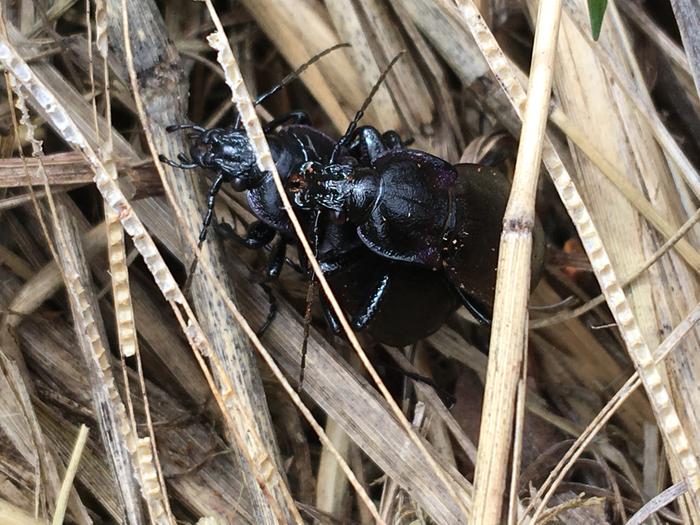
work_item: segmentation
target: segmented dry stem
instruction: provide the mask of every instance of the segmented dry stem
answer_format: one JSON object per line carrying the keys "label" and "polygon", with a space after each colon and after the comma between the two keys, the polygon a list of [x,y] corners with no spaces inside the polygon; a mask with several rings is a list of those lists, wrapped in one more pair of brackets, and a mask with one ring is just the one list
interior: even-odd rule
{"label": "segmented dry stem", "polygon": [[[103,197],[116,212],[124,228],[132,238],[134,245],[142,256],[162,293],[180,319],[183,317],[178,305],[182,305],[188,318],[188,323],[182,323],[183,329],[189,326],[197,332],[197,344],[188,336],[195,349],[206,347],[205,355],[212,355],[209,345],[190,308],[150,236],[116,183],[109,174],[68,114],[57,103],[53,94],[33,73],[29,67],[8,43],[0,41],[0,60],[5,66],[32,94],[37,103],[42,107],[47,117],[64,139],[82,152],[90,163],[95,173],[95,182]],[[238,435],[228,412],[222,402],[222,410],[228,417],[229,427],[239,440],[244,439]],[[78,305],[82,305],[78,313],[82,316],[86,311],[84,302],[80,302],[81,295],[73,293]],[[258,474],[255,479],[264,487],[267,480]],[[249,425],[250,439],[260,439]],[[93,331],[89,341],[95,341],[95,335],[99,338],[93,323]],[[95,352],[97,360],[104,355],[104,348]],[[246,448],[242,440],[238,442],[245,456]],[[73,272],[69,283],[74,283],[77,274]],[[123,405],[120,405],[121,418],[125,417]],[[115,390],[109,397],[114,400],[118,395]],[[200,360],[206,375],[206,365]],[[255,468],[255,463],[251,460],[251,468]],[[240,413],[234,417],[244,417]],[[163,515],[162,511],[154,515]],[[197,351],[194,356],[200,357]]]}
{"label": "segmented dry stem", "polygon": [[[59,217],[41,162],[42,150],[41,142],[35,139],[34,132],[21,88],[16,82],[22,79],[15,75],[10,77],[10,85],[17,95],[16,107],[21,111],[21,121],[25,126],[32,145],[33,154],[39,162],[39,170],[44,176],[46,193],[53,218],[55,246],[51,243],[53,255],[61,268],[70,299],[78,335],[82,343],[86,359],[92,361],[93,385],[99,417],[103,420],[102,431],[106,447],[110,450],[114,467],[118,474],[118,479],[130,479],[133,466],[125,457],[124,448],[130,453],[134,450],[129,447],[130,429],[124,415],[124,408],[114,385],[109,364],[104,356],[105,351],[99,331],[91,311],[92,307],[80,279],[77,261],[64,232],[65,220]],[[123,484],[122,497],[130,523],[141,523],[142,519],[138,501],[129,484]],[[121,433],[119,437],[110,435],[115,425]],[[108,400],[112,402],[104,403],[98,400]],[[21,85],[26,89],[26,83]]]}
{"label": "segmented dry stem", "polygon": [[[639,372],[652,406],[658,424],[666,439],[671,455],[677,459],[694,497],[694,506],[700,499],[700,469],[697,459],[690,448],[688,440],[661,374],[642,336],[633,313],[612,268],[609,258],[588,211],[552,143],[547,139],[544,145],[542,159],[576,228],[602,290],[632,359]],[[522,116],[526,95],[511,66],[471,0],[455,0],[469,28],[492,70],[518,114]],[[544,508],[547,500],[543,500],[535,514],[535,518]]]}
{"label": "segmented dry stem", "polygon": [[93,350],[91,356],[94,362],[92,369],[100,375],[101,383],[105,388],[107,397],[112,408],[116,427],[122,436],[137,472],[142,492],[147,503],[151,519],[156,523],[167,525],[172,525],[166,512],[159,484],[154,485],[153,466],[150,456],[143,457],[143,453],[139,446],[140,441],[131,425],[113,378],[110,362],[109,355],[102,343],[102,339],[92,314],[92,306],[85,290],[82,285],[80,276],[76,271],[66,274],[67,287],[75,305],[75,310],[86,329],[85,334]]}

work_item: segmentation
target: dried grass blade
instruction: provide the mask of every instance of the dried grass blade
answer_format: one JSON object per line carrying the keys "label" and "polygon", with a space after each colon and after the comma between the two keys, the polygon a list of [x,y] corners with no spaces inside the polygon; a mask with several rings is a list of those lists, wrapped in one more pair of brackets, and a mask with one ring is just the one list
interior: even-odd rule
{"label": "dried grass blade", "polygon": [[496,525],[501,520],[502,501],[507,479],[517,387],[521,377],[527,342],[528,305],[532,250],[532,233],[535,223],[534,210],[542,147],[546,127],[552,83],[553,66],[562,7],[562,0],[543,0],[539,4],[531,73],[512,190],[504,217],[500,245],[493,322],[490,343],[490,354],[487,371],[474,485],[475,489],[472,519],[475,524]]}
{"label": "dried grass blade", "polygon": [[[594,419],[579,436],[547,478],[538,491],[537,496],[526,510],[526,514],[538,503],[537,509],[532,517],[533,521],[543,512],[548,501],[554,493],[558,484],[575,462],[595,436],[621,405],[642,383],[639,372],[635,372],[599,412]],[[658,364],[681,342],[683,338],[700,320],[700,303],[673,331],[659,346],[654,353],[654,363]]]}
{"label": "dried grass blade", "polygon": [[79,432],[76,438],[73,450],[63,481],[57,501],[56,508],[52,521],[52,525],[61,525],[64,520],[68,499],[76,472],[79,464],[83,449],[86,443],[88,434],[88,429],[85,425],[81,425]]}
{"label": "dried grass blade", "polygon": [[684,480],[673,485],[656,496],[649,501],[630,518],[625,525],[642,525],[657,512],[674,501],[687,491],[687,486]]}
{"label": "dried grass blade", "polygon": [[[700,468],[696,457],[690,448],[686,432],[681,423],[667,388],[646,344],[642,337],[633,312],[611,266],[610,260],[590,216],[558,154],[547,138],[542,155],[543,161],[578,231],[599,283],[627,346],[628,351],[641,375],[658,423],[666,438],[671,454],[683,468],[683,474],[691,481],[692,493],[700,496]],[[470,1],[456,0],[458,5],[475,39],[516,111],[520,110],[525,99],[525,93],[509,63],[505,58],[497,43]]]}
{"label": "dried grass blade", "polygon": [[690,67],[698,94],[700,97],[700,12],[696,3],[691,0],[670,0],[672,5]]}

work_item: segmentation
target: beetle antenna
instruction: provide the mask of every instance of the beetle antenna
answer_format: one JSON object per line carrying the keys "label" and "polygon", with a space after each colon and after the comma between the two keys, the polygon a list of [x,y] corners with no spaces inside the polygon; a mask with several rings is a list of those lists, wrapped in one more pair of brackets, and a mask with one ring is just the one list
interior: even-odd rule
{"label": "beetle antenna", "polygon": [[[306,358],[311,321],[312,321],[312,311],[313,299],[316,293],[317,283],[315,276],[315,272],[312,272],[306,298],[306,306],[303,329],[303,338],[301,350],[300,371],[297,392],[301,393],[303,386],[306,362]],[[314,211],[311,247],[316,257],[319,238],[319,226],[321,214],[321,210],[318,209]]]}
{"label": "beetle antenna", "polygon": [[282,89],[301,75],[306,69],[325,56],[338,49],[351,46],[347,43],[341,43],[330,47],[320,52],[313,56],[306,62],[301,65],[295,70],[286,76],[276,85],[268,91],[258,96],[254,101],[254,105],[258,105],[268,98]]}
{"label": "beetle antenna", "polygon": [[357,127],[358,124],[379,88],[384,81],[394,65],[402,56],[406,52],[403,50],[396,55],[382,72],[363,103],[361,107],[349,125],[344,135],[339,140],[334,147],[329,164],[333,164],[340,149],[348,140]]}

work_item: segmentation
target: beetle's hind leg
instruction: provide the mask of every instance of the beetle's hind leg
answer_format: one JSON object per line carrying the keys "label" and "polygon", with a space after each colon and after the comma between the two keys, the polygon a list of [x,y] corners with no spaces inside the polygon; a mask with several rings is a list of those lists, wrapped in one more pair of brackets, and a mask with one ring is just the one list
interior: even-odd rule
{"label": "beetle's hind leg", "polygon": [[268,285],[264,283],[260,283],[261,288],[265,291],[268,299],[269,305],[268,315],[262,325],[255,332],[258,337],[261,337],[269,327],[273,321],[277,314],[278,308],[277,300],[271,289]]}
{"label": "beetle's hind leg", "polygon": [[331,331],[337,336],[341,331],[341,326],[340,322],[333,309],[328,299],[323,290],[320,290],[319,296],[320,300],[321,308],[325,319]]}
{"label": "beetle's hind leg", "polygon": [[471,299],[470,297],[457,287],[454,287],[462,303],[479,324],[484,325],[491,325],[491,318],[490,314],[485,312],[484,306]]}
{"label": "beetle's hind leg", "polygon": [[351,324],[354,330],[359,331],[368,326],[377,313],[384,294],[389,285],[390,279],[388,274],[384,274],[377,284],[370,295],[367,302],[363,307],[361,311],[351,319]]}

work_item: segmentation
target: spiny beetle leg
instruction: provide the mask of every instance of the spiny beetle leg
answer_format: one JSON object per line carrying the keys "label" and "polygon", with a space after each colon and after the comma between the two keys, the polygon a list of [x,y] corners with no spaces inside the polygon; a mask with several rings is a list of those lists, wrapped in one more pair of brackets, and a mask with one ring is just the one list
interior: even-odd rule
{"label": "spiny beetle leg", "polygon": [[200,232],[199,239],[200,243],[205,241],[208,228],[211,223],[213,215],[216,196],[218,193],[225,179],[225,174],[219,174],[210,187],[207,196],[207,210],[203,219],[203,224]]}
{"label": "spiny beetle leg", "polygon": [[351,320],[351,324],[356,331],[359,331],[363,329],[372,321],[379,309],[380,303],[389,283],[389,274],[384,274],[371,294],[367,303],[363,308],[361,312]]}
{"label": "spiny beetle leg", "polygon": [[268,314],[265,320],[261,326],[255,332],[258,337],[262,336],[271,324],[276,316],[278,308],[277,301],[270,287],[264,283],[260,283],[261,288],[265,291],[268,298],[269,305],[269,309]]}
{"label": "spiny beetle leg", "polygon": [[490,317],[484,313],[483,314],[482,308],[478,305],[467,295],[461,290],[457,287],[454,287],[458,294],[462,303],[465,307],[472,315],[476,319],[479,324],[484,325],[490,325],[491,321]]}

